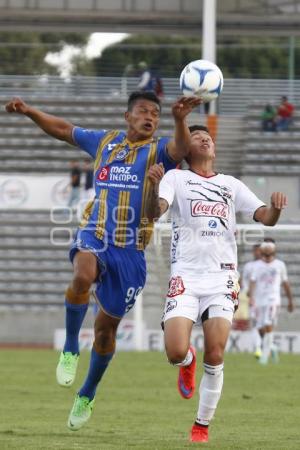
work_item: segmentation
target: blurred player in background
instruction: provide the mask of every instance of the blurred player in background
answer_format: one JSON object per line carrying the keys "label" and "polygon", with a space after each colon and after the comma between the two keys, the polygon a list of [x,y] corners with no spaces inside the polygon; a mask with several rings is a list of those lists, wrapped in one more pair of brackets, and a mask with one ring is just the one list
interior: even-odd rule
{"label": "blurred player in background", "polygon": [[[248,301],[251,276],[254,269],[255,263],[260,259],[261,255],[260,244],[255,244],[252,248],[253,260],[248,262],[245,264],[242,272],[242,276],[240,281],[241,293],[243,292],[247,297],[244,298]],[[249,315],[251,328],[252,332],[253,350],[256,358],[260,358],[261,354],[261,337],[259,332],[256,326],[256,318],[255,307],[250,304],[249,307]]]}
{"label": "blurred player in background", "polygon": [[286,202],[286,196],[278,192],[271,194],[271,207],[267,207],[243,183],[234,177],[216,173],[213,167],[215,156],[215,145],[206,127],[200,126],[190,127],[191,137],[190,153],[186,159],[189,165],[189,170],[170,170],[159,183],[164,169],[158,165],[151,167],[148,175],[153,184],[152,200],[148,202],[149,214],[160,216],[170,207],[173,226],[171,249],[171,275],[163,319],[166,352],[170,363],[179,367],[178,387],[181,397],[188,399],[194,394],[195,388],[196,353],[190,342],[193,325],[201,319],[204,336],[204,374],[201,381],[199,406],[195,422],[191,430],[190,438],[191,442],[208,442],[208,427],[214,415],[221,394],[223,383],[224,350],[227,342],[235,309],[238,303],[237,249],[235,235],[236,227],[235,216],[238,211],[249,214],[251,218],[266,225],[275,225]]}
{"label": "blurred player in background", "polygon": [[80,166],[79,161],[74,160],[70,162],[70,193],[68,201],[67,206],[71,208],[76,207],[80,199],[80,192],[81,174],[82,174]]}
{"label": "blurred player in background", "polygon": [[261,258],[253,267],[251,278],[249,291],[250,301],[254,307],[256,312],[256,325],[262,338],[262,352],[259,361],[262,364],[267,364],[271,353],[275,362],[278,361],[277,349],[273,341],[273,331],[277,322],[279,310],[281,302],[281,284],[283,287],[288,300],[288,304],[287,308],[290,313],[294,308],[292,294],[288,279],[286,266],[284,262],[276,258],[276,248],[275,243],[269,241],[262,243],[260,247],[261,253]]}
{"label": "blurred player in background", "polygon": [[182,97],[171,107],[175,123],[175,138],[153,138],[159,124],[161,109],[160,101],[153,92],[135,92],[130,95],[125,116],[127,131],[86,130],[75,126],[63,119],[45,113],[27,104],[19,98],[12,99],[6,106],[7,112],[24,114],[32,120],[49,135],[81,148],[95,160],[94,170],[96,197],[87,206],[70,252],[70,258],[73,263],[74,273],[73,279],[66,292],[66,340],[56,371],[57,381],[61,386],[70,387],[74,381],[79,357],[79,331],[88,308],[91,286],[96,281],[96,296],[101,306],[95,320],[95,338],[92,350],[88,375],[77,395],[67,423],[70,429],[77,430],[82,427],[91,416],[97,386],[114,354],[117,328],[122,318],[133,306],[145,283],[146,269],[144,250],[151,237],[153,226],[145,214],[145,203],[151,184],[145,175],[152,164],[161,163],[166,171],[175,167],[187,154],[190,143],[190,134],[185,120],[188,113],[202,102],[194,97]]}

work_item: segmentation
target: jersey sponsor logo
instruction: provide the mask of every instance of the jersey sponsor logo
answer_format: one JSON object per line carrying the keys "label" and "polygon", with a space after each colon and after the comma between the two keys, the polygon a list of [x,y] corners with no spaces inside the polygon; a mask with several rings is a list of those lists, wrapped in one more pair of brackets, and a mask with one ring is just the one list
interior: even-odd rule
{"label": "jersey sponsor logo", "polygon": [[200,230],[201,234],[201,237],[222,237],[224,236],[224,232],[219,231],[205,230]]}
{"label": "jersey sponsor logo", "polygon": [[137,174],[132,174],[131,171],[132,168],[129,166],[105,166],[103,167],[102,167],[97,177],[97,180],[101,182],[107,182],[107,181],[111,182],[140,183],[140,181]]}
{"label": "jersey sponsor logo", "polygon": [[131,171],[132,167],[130,166],[112,166],[110,172],[110,181],[116,181],[127,182],[138,183],[139,181],[137,174],[132,174]]}
{"label": "jersey sponsor logo", "polygon": [[211,228],[216,228],[217,226],[217,222],[215,220],[211,220],[208,222],[208,226]]}
{"label": "jersey sponsor logo", "polygon": [[109,166],[104,166],[106,167],[102,167],[99,173],[97,178],[98,178],[99,181],[107,181],[108,179],[110,168]]}
{"label": "jersey sponsor logo", "polygon": [[184,284],[181,276],[175,276],[177,277],[172,277],[169,283],[169,287],[167,295],[167,297],[174,297],[183,293],[185,290]]}
{"label": "jersey sponsor logo", "polygon": [[222,202],[214,201],[209,201],[200,199],[202,200],[191,200],[191,215],[194,217],[213,217],[221,219],[227,221],[229,217],[229,208],[227,204]]}

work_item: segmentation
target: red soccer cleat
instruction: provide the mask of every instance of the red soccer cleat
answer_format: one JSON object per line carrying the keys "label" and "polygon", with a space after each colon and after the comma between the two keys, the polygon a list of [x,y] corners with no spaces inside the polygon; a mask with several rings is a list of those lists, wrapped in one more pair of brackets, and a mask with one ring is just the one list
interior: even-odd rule
{"label": "red soccer cleat", "polygon": [[194,347],[190,346],[190,349],[193,355],[193,360],[189,366],[183,366],[179,368],[178,383],[178,389],[181,396],[185,399],[190,399],[193,395],[195,390],[196,372],[196,352]]}
{"label": "red soccer cleat", "polygon": [[190,434],[190,442],[204,442],[202,443],[208,442],[208,428],[207,426],[203,426],[195,423],[192,428]]}

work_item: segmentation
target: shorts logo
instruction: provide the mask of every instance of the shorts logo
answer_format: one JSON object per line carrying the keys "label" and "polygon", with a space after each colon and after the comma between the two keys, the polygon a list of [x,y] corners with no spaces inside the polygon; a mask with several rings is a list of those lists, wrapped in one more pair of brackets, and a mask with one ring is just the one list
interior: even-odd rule
{"label": "shorts logo", "polygon": [[181,294],[185,291],[185,288],[181,276],[175,276],[177,277],[172,277],[169,283],[169,289],[167,295],[167,297],[174,297]]}
{"label": "shorts logo", "polygon": [[104,166],[106,167],[102,167],[98,175],[98,180],[101,181],[106,181],[108,180],[109,172],[110,169],[109,166]]}
{"label": "shorts logo", "polygon": [[176,308],[177,306],[177,301],[175,300],[169,300],[166,305],[166,313],[167,313]]}

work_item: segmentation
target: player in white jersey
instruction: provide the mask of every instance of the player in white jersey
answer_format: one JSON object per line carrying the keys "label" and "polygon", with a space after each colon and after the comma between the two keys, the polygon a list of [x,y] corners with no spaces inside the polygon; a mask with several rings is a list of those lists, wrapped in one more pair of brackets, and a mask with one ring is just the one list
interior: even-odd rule
{"label": "player in white jersey", "polygon": [[[253,260],[246,263],[243,268],[241,279],[240,278],[241,291],[246,297],[246,301],[249,301],[249,292],[250,282],[253,270],[255,265],[258,260],[260,260],[261,256],[260,244],[255,244],[252,248]],[[261,337],[258,330],[256,326],[256,312],[255,307],[249,304],[249,309],[250,323],[252,334],[253,347],[254,355],[257,359],[261,357]]]}
{"label": "player in white jersey", "polygon": [[284,289],[288,300],[288,311],[293,312],[293,300],[290,285],[288,279],[286,266],[284,262],[276,258],[276,248],[274,242],[263,242],[260,247],[261,249],[261,260],[257,261],[253,269],[250,284],[250,300],[256,309],[257,327],[262,338],[262,354],[259,360],[261,364],[266,364],[273,349],[275,361],[277,357],[276,347],[273,347],[273,329],[277,322],[278,314],[281,301],[281,285]]}
{"label": "player in white jersey", "polygon": [[157,217],[170,208],[173,225],[173,232],[171,248],[171,277],[163,319],[166,351],[169,363],[179,366],[178,388],[182,397],[189,398],[194,394],[195,386],[196,354],[190,343],[191,332],[194,324],[201,319],[204,335],[204,373],[200,386],[200,400],[196,420],[191,431],[190,438],[191,442],[208,442],[208,426],[213,416],[220,397],[223,383],[223,363],[224,351],[229,334],[238,294],[237,271],[237,251],[235,235],[236,230],[235,213],[240,211],[248,214],[257,221],[267,225],[275,225],[286,202],[286,197],[281,193],[273,193],[271,197],[271,206],[267,207],[240,181],[234,177],[216,173],[213,168],[215,156],[215,145],[206,127],[195,126],[190,128],[191,136],[191,149],[187,159],[189,170],[171,170],[161,180],[158,194],[158,185],[163,172],[162,166],[157,165],[150,168],[148,175],[153,184],[152,196],[148,200],[148,215],[152,211],[153,217]]}

